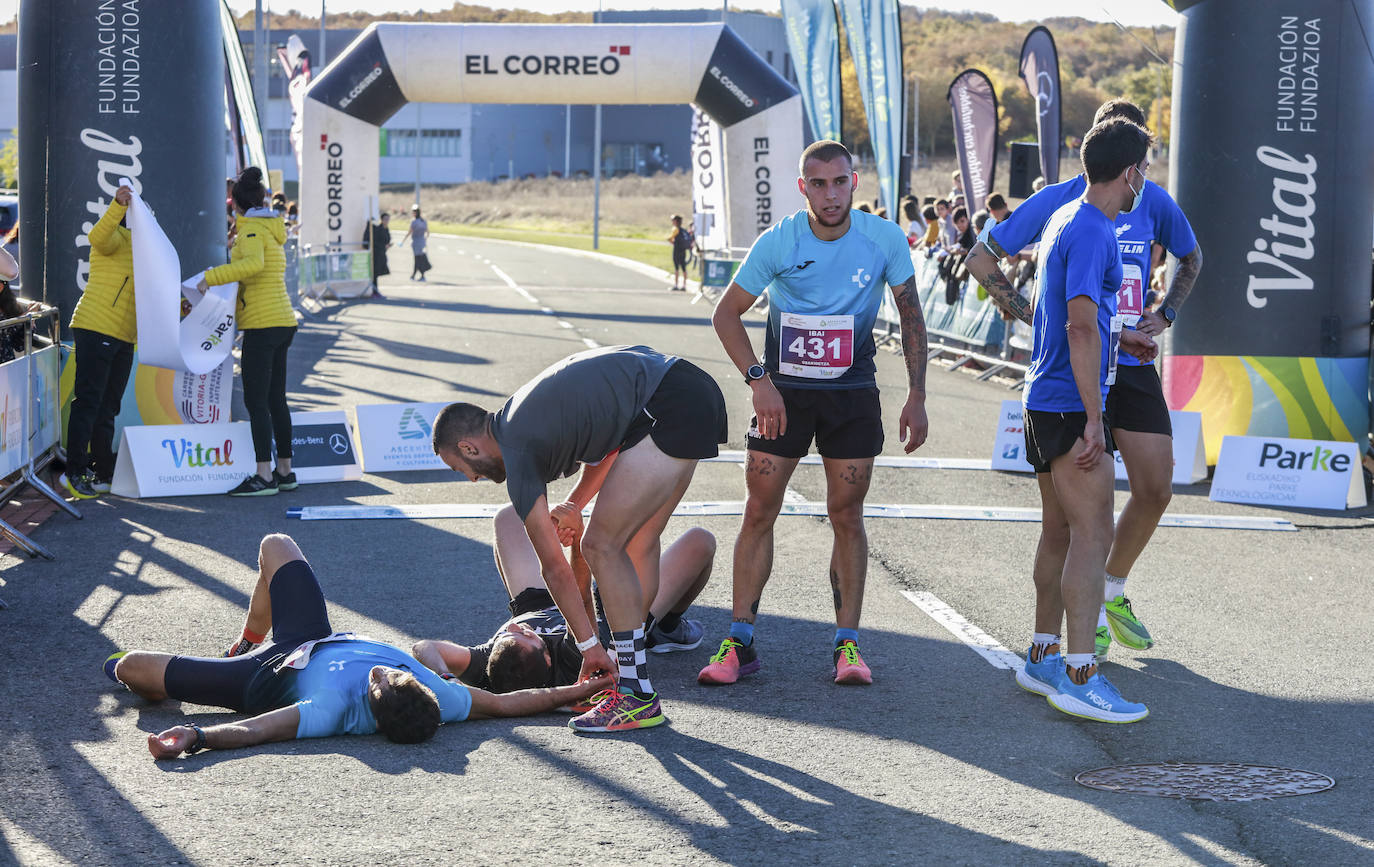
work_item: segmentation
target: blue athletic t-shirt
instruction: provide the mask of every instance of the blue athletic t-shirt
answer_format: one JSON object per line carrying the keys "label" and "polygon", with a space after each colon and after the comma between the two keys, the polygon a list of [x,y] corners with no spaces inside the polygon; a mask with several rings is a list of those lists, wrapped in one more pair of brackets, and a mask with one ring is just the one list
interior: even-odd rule
{"label": "blue athletic t-shirt", "polygon": [[875,346],[872,331],[887,286],[900,286],[915,274],[905,234],[896,223],[866,212],[850,210],[850,229],[835,241],[821,241],[812,231],[804,209],[780,220],[755,241],[733,281],[755,297],[767,289],[771,296],[763,362],[777,385],[814,389],[843,389],[876,387]]}
{"label": "blue athletic t-shirt", "polygon": [[369,672],[378,665],[410,671],[434,693],[439,702],[441,721],[445,723],[466,720],[471,708],[472,699],[467,687],[455,681],[444,680],[411,656],[390,645],[368,640],[355,639],[323,642],[315,646],[308,665],[296,675],[294,700],[299,712],[297,738],[322,737],[343,734],[370,734],[378,730],[368,699]]}
{"label": "blue athletic t-shirt", "polygon": [[[1191,225],[1168,191],[1147,178],[1139,209],[1118,214],[1115,227],[1123,265],[1123,281],[1118,291],[1118,311],[1124,327],[1134,329],[1143,310],[1143,300],[1149,284],[1151,242],[1158,241],[1175,257],[1184,258],[1198,246]],[[1081,197],[1088,186],[1082,173],[1069,180],[1046,187],[1029,198],[1003,223],[998,224],[990,230],[989,236],[1006,254],[1013,255],[1038,239],[1050,216],[1065,204]],[[1147,364],[1124,352],[1119,358],[1119,364],[1133,366]]]}
{"label": "blue athletic t-shirt", "polygon": [[1121,283],[1122,265],[1113,225],[1097,207],[1083,200],[1065,205],[1052,216],[1045,229],[1036,284],[1033,323],[1034,345],[1022,400],[1025,409],[1056,412],[1085,412],[1072,371],[1066,330],[1068,300],[1082,296],[1090,297],[1097,305],[1097,321],[1102,351],[1100,375],[1101,409],[1115,373],[1116,341],[1112,339],[1112,321],[1116,312],[1117,291]]}

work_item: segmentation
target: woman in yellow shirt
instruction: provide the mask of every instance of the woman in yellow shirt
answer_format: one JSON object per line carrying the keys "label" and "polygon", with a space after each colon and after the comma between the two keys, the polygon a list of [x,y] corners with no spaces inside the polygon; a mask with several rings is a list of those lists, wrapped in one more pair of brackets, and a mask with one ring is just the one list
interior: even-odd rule
{"label": "woman in yellow shirt", "polygon": [[[262,496],[295,489],[298,483],[292,468],[292,425],[286,397],[287,352],[298,328],[284,280],[286,231],[282,216],[266,204],[267,191],[260,168],[247,167],[235,182],[231,194],[237,218],[237,230],[229,263],[206,271],[204,286],[239,282],[237,325],[242,334],[241,367],[244,398],[250,421],[257,471],[228,493],[233,496]],[[276,468],[272,461],[274,439],[276,448]]]}
{"label": "woman in yellow shirt", "polygon": [[67,431],[67,468],[58,483],[76,498],[88,499],[109,491],[115,467],[114,437],[116,416],[132,369],[137,333],[131,235],[124,221],[133,190],[121,185],[103,215],[87,234],[90,245],[88,280],[70,320],[75,346],[75,378]]}

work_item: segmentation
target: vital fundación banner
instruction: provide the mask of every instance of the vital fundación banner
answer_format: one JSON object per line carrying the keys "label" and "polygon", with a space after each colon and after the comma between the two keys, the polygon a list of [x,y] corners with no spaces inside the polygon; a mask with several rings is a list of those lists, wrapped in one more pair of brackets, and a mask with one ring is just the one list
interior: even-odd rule
{"label": "vital fundaci\u00f3n banner", "polygon": [[[1196,0],[1173,0],[1183,15],[1179,57],[1174,65],[1170,187],[1182,210],[1191,217],[1204,258],[1205,291],[1193,292],[1171,329],[1163,368],[1164,388],[1170,407],[1203,413],[1209,462],[1217,462],[1226,435],[1363,443],[1370,425],[1370,247],[1374,226],[1374,69],[1368,41],[1374,30],[1374,0]],[[1211,219],[1223,201],[1227,219]]]}
{"label": "vital fundaci\u00f3n banner", "polygon": [[782,0],[781,8],[785,29],[812,135],[817,140],[826,139],[840,141],[842,134],[842,107],[837,12],[833,0]]}
{"label": "vital fundaci\u00f3n banner", "polygon": [[1023,42],[1019,67],[1020,75],[1037,107],[1037,135],[1039,147],[1041,175],[1048,185],[1059,182],[1059,169],[1062,111],[1059,70],[1056,45],[1049,30],[1041,25],[1031,30]]}
{"label": "vital fundaci\u00f3n banner", "polygon": [[[193,290],[183,293],[180,261],[176,251],[141,197],[135,192],[126,218],[132,238],[134,277],[138,300],[136,309],[141,364],[203,375],[221,366],[232,347],[236,334],[235,311],[238,283],[210,287],[203,297]],[[190,301],[191,311],[182,319],[182,297]],[[121,184],[133,187],[130,179],[121,177]],[[187,281],[192,286],[199,280],[198,275]]]}
{"label": "vital fundaci\u00f3n banner", "polygon": [[966,203],[970,214],[983,207],[986,198],[994,189],[998,133],[997,129],[998,107],[992,83],[983,72],[970,68],[957,76],[950,85],[947,95],[953,114],[955,139]]}
{"label": "vital fundaci\u00f3n banner", "polygon": [[728,248],[726,213],[725,169],[722,131],[720,125],[699,109],[694,107],[691,148],[691,163],[693,198],[693,227],[697,242],[703,250],[724,250]]}
{"label": "vital fundaci\u00f3n banner", "polygon": [[902,150],[902,111],[904,87],[898,0],[838,0],[845,26],[850,53],[853,58],[863,101],[867,113],[870,138],[876,162],[881,201],[895,220],[899,217],[896,211]]}

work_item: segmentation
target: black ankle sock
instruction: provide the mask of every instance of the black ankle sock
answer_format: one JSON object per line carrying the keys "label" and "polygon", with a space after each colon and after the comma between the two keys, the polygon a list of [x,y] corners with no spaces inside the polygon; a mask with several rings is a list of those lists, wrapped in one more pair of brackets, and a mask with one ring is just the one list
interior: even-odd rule
{"label": "black ankle sock", "polygon": [[656,619],[656,625],[661,632],[670,633],[679,627],[682,618],[682,614],[669,611],[662,618]]}

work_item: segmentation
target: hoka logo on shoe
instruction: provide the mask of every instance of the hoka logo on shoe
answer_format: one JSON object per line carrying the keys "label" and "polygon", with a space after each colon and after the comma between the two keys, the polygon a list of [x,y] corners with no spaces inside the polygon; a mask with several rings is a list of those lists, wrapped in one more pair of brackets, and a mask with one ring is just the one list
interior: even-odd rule
{"label": "hoka logo on shoe", "polygon": [[430,423],[415,408],[411,407],[403,411],[398,424],[398,435],[403,439],[422,439],[431,437],[432,431]]}
{"label": "hoka logo on shoe", "polygon": [[1088,690],[1086,695],[1095,705],[1104,710],[1110,711],[1113,708],[1111,702],[1099,695],[1094,690]]}

